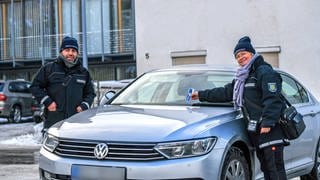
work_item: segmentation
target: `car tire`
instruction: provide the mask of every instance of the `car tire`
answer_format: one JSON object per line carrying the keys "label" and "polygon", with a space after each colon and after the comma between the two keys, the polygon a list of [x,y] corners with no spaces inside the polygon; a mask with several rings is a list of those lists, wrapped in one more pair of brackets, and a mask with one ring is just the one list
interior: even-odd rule
{"label": "car tire", "polygon": [[312,170],[309,174],[301,176],[300,179],[303,180],[320,180],[320,140],[319,140],[315,154],[315,162],[314,166]]}
{"label": "car tire", "polygon": [[231,147],[231,148],[227,154],[223,165],[221,177],[221,180],[237,179],[241,180],[245,180],[250,179],[250,177],[249,166],[247,161],[242,150],[240,148],[236,147]]}
{"label": "car tire", "polygon": [[12,110],[11,111],[8,119],[9,123],[17,123],[21,122],[22,115],[21,108],[18,106],[13,106]]}

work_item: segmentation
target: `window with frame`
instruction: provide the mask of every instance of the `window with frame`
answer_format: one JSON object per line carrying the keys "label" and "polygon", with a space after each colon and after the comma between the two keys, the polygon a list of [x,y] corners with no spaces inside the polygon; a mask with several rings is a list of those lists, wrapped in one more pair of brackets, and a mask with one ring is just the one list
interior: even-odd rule
{"label": "window with frame", "polygon": [[30,93],[29,86],[30,88],[30,83],[24,82],[12,82],[9,84],[9,88],[8,88],[10,92],[23,93]]}
{"label": "window with frame", "polygon": [[306,90],[295,80],[288,76],[283,74],[281,74],[282,80],[283,78],[282,87],[282,93],[285,97],[291,104],[308,103],[309,101],[308,95]]}

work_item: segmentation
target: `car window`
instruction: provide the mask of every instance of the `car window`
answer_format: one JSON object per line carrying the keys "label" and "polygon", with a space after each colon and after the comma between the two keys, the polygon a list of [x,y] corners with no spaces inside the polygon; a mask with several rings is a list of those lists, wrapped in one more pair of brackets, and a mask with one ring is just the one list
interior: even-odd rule
{"label": "car window", "polygon": [[309,101],[308,95],[306,90],[296,81],[288,76],[281,74],[283,80],[282,85],[282,92],[283,94],[291,104],[306,103],[310,102]]}
{"label": "car window", "polygon": [[8,88],[10,92],[25,93],[30,93],[29,86],[30,88],[30,83],[26,82],[10,82]]}
{"label": "car window", "polygon": [[117,97],[113,100],[112,104],[186,104],[185,97],[189,88],[193,88],[198,90],[210,89],[216,87],[222,87],[226,84],[232,81],[234,74],[230,72],[198,71],[188,71],[182,72],[171,71],[167,72],[158,72],[150,73],[146,74],[140,78],[127,88]]}
{"label": "car window", "polygon": [[4,83],[0,83],[0,91],[3,91],[4,87]]}

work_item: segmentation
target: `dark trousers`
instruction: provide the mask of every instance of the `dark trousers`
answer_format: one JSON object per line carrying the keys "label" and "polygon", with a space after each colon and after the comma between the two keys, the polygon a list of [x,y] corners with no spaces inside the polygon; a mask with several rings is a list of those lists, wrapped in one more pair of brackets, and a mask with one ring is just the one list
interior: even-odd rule
{"label": "dark trousers", "polygon": [[274,145],[276,146],[271,146],[261,149],[257,149],[256,153],[261,165],[261,170],[263,171],[265,180],[287,180],[284,163],[283,156],[284,146],[282,145]]}
{"label": "dark trousers", "polygon": [[64,119],[65,119],[65,117],[64,112],[60,111],[48,111],[47,114],[47,118],[44,122],[44,127],[42,128],[46,129],[50,128],[52,125]]}

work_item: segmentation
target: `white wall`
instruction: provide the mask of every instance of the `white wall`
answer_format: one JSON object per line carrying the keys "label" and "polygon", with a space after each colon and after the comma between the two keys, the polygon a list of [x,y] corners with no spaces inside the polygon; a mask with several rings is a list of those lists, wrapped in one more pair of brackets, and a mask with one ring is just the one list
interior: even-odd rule
{"label": "white wall", "polygon": [[[320,71],[320,9],[320,0],[261,0],[257,1],[251,0],[239,0],[235,1],[229,0],[222,1],[216,0],[135,0],[136,41],[137,65],[138,74],[157,68],[170,67],[172,63],[170,53],[174,51],[199,50],[207,50],[206,64],[229,65],[236,65],[232,52],[235,45],[240,37],[247,35],[251,37],[254,46],[280,46],[279,63],[281,69],[285,70],[294,75],[312,90],[313,94],[320,98],[320,81],[316,79]],[[145,59],[145,53],[149,53],[149,59]]]}

